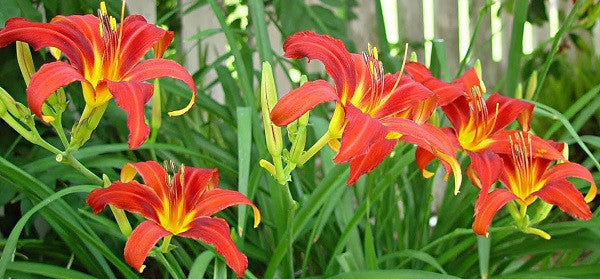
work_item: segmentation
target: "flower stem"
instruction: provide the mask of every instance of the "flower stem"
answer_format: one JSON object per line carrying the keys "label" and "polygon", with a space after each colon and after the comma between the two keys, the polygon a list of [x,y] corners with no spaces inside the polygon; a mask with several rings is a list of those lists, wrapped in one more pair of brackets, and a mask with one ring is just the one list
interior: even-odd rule
{"label": "flower stem", "polygon": [[163,241],[160,248],[162,253],[167,253],[169,248],[170,242],[172,238],[172,235],[168,235],[163,238]]}
{"label": "flower stem", "polygon": [[304,153],[301,155],[297,163],[297,165],[301,166],[311,158],[327,144],[332,138],[329,132],[326,132],[319,140]]}
{"label": "flower stem", "polygon": [[63,163],[68,164],[81,173],[89,179],[95,184],[99,185],[103,185],[103,180],[97,176],[87,168],[80,162],[69,152],[59,152],[56,157],[56,160]]}

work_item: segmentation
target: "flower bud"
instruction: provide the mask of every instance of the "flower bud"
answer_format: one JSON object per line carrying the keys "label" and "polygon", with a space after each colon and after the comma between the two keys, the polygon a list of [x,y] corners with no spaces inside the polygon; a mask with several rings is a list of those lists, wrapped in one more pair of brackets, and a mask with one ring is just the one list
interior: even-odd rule
{"label": "flower bud", "polygon": [[537,86],[538,81],[537,78],[537,71],[533,71],[528,81],[527,86],[525,92],[524,98],[527,100],[531,100],[532,99]]}
{"label": "flower bud", "polygon": [[270,118],[270,114],[277,101],[277,94],[271,66],[268,62],[263,62],[262,67],[261,90],[261,98],[263,122],[264,126],[267,146],[269,152],[273,157],[280,156],[283,148],[281,128],[273,124]]}
{"label": "flower bud", "polygon": [[30,80],[31,76],[35,73],[35,68],[33,62],[31,53],[28,44],[23,42],[17,41],[16,44],[16,48],[18,64],[20,69],[26,85],[29,85]]}

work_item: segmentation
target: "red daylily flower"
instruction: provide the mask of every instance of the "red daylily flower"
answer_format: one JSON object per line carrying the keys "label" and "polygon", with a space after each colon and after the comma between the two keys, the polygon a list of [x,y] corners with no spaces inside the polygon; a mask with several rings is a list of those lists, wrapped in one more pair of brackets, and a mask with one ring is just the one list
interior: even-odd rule
{"label": "red daylily flower", "polygon": [[[483,100],[484,87],[475,70],[471,69],[451,83],[445,83],[432,76],[429,70],[420,63],[411,62],[406,65],[405,69],[409,75],[439,95],[440,99],[445,101],[442,108],[453,128],[442,128],[449,137],[454,138],[453,142],[457,148],[466,151],[472,162],[486,158],[485,151],[502,154],[510,154],[511,146],[507,140],[509,135],[514,134],[515,131],[503,130],[516,119],[524,131],[528,131],[534,105],[525,101],[508,97],[495,93],[489,96],[487,100]],[[551,153],[555,151],[543,139],[531,135],[533,152],[536,156],[540,156],[550,159],[561,154]],[[418,147],[416,159],[417,165],[424,171],[425,166],[435,157],[426,150]],[[466,173],[471,182],[481,188],[477,181],[478,179],[469,164]]]}
{"label": "red daylily flower", "polygon": [[[96,215],[108,204],[127,211],[140,214],[147,219],[134,229],[126,243],[124,251],[124,256],[127,263],[141,273],[144,267],[143,263],[149,252],[161,238],[172,235],[195,239],[199,239],[205,243],[213,245],[216,251],[224,257],[227,265],[235,271],[238,277],[242,276],[246,269],[248,264],[246,256],[238,250],[229,235],[230,231],[229,227],[225,220],[210,216],[232,205],[243,204],[250,205],[254,211],[254,228],[260,221],[260,213],[254,204],[243,195],[235,191],[218,189],[218,173],[216,169],[205,169],[182,166],[171,180],[166,171],[157,162],[149,161],[123,165],[121,173],[121,181],[114,182],[108,187],[93,190],[87,197],[86,202],[93,210]],[[145,184],[141,184],[132,179],[137,173],[141,176]]]}
{"label": "red daylily flower", "polygon": [[[33,46],[36,51],[43,47],[53,47],[61,51],[66,56],[68,63],[60,61],[44,64],[31,78],[30,83],[26,90],[28,106],[35,115],[42,119],[42,105],[49,96],[59,88],[76,81],[81,82],[87,110],[104,104],[114,97],[117,105],[127,113],[127,125],[130,132],[128,142],[130,148],[135,148],[141,145],[149,135],[149,129],[144,120],[144,104],[152,97],[153,85],[144,81],[159,77],[171,77],[184,81],[194,93],[186,108],[168,113],[172,116],[185,113],[194,104],[196,89],[192,77],[182,66],[173,61],[160,58],[173,38],[173,32],[167,31],[147,23],[143,17],[138,15],[127,16],[118,27],[113,17],[108,16],[104,2],[100,2],[99,18],[92,15],[55,16],[50,23],[31,22],[22,18],[12,18],[7,21],[4,28],[0,32],[0,48],[16,41],[23,41]],[[150,48],[154,49],[154,58],[139,62]]]}
{"label": "red daylily flower", "polygon": [[[359,177],[375,168],[393,149],[398,140],[414,143],[436,155],[440,158],[448,173],[453,172],[458,186],[461,179],[460,167],[454,157],[455,153],[445,136],[440,137],[433,126],[424,123],[430,116],[437,105],[437,96],[432,92],[406,75],[397,74],[384,74],[382,65],[378,59],[377,48],[371,49],[362,55],[349,53],[341,41],[309,31],[294,34],[285,40],[284,47],[285,57],[299,59],[304,57],[320,60],[333,81],[334,86],[323,80],[310,81],[291,91],[278,101],[270,115],[273,123],[279,126],[287,125],[320,103],[336,100],[336,108],[329,125],[330,147],[338,152],[333,161],[337,163],[350,162],[350,174],[347,181],[348,186],[354,184]],[[420,137],[410,137],[414,133]]]}
{"label": "red daylily flower", "polygon": [[[532,145],[532,136],[528,133],[516,132],[508,137],[511,147],[511,154],[496,155],[486,151],[489,156],[484,156],[485,159],[473,162],[473,171],[485,175],[479,176],[482,188],[475,204],[475,219],[472,227],[475,233],[485,235],[493,217],[497,211],[509,201],[515,200],[522,206],[530,205],[538,198],[547,203],[558,206],[561,210],[579,219],[588,220],[593,216],[586,202],[590,202],[596,195],[596,185],[590,172],[579,164],[568,162],[559,163],[550,167],[550,164],[556,160],[565,160],[560,153],[563,145],[550,141],[546,144],[558,148],[557,152],[550,152],[546,154],[556,154],[549,158],[535,157]],[[591,188],[585,198],[566,177],[576,177],[591,182]],[[499,188],[489,192],[491,184],[498,178],[507,189]]]}

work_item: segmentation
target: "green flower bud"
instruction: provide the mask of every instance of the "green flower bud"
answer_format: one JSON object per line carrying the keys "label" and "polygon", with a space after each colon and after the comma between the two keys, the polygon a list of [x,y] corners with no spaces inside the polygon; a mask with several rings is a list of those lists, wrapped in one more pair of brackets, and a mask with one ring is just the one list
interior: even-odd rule
{"label": "green flower bud", "polygon": [[281,128],[273,124],[270,118],[270,114],[277,101],[277,94],[271,66],[268,62],[263,62],[262,65],[261,92],[261,98],[263,122],[264,126],[267,146],[269,152],[273,157],[280,156],[283,148],[283,142],[281,132]]}

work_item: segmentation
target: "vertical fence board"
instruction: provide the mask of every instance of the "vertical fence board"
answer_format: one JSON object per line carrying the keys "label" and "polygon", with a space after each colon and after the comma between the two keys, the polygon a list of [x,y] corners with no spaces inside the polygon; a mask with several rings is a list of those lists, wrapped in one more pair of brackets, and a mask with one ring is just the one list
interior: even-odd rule
{"label": "vertical fence board", "polygon": [[[414,51],[416,52],[420,62],[424,62],[424,56],[423,43],[424,39],[423,26],[423,6],[421,0],[398,0],[398,13],[399,37],[401,43],[409,43],[410,48],[409,51]],[[401,47],[401,52],[404,50]]]}

